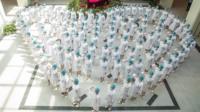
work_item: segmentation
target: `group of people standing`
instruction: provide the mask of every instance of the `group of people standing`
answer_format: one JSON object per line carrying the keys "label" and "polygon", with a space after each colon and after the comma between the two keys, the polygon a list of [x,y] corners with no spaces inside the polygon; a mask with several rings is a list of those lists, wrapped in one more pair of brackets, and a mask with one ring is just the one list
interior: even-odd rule
{"label": "group of people standing", "polygon": [[[78,107],[83,99],[90,95],[81,93],[80,81],[79,77],[85,77],[85,80],[89,79],[98,80],[102,83],[106,82],[106,81],[110,83],[106,99],[107,102],[106,107],[111,110],[115,100],[117,84],[122,85],[120,92],[121,96],[118,103],[124,103],[129,99],[135,99],[139,96],[144,96],[146,91],[154,89],[158,83],[160,83],[168,76],[188,57],[190,52],[195,46],[195,42],[191,30],[190,25],[177,19],[174,15],[162,10],[149,7],[131,6],[122,6],[110,8],[95,14],[90,10],[86,12],[75,12],[62,7],[48,6],[37,6],[27,8],[19,12],[16,19],[16,24],[26,42],[29,43],[33,55],[43,70],[49,85],[52,85],[60,90],[62,95],[67,96],[72,90],[73,94],[73,105]],[[96,86],[93,90],[94,97],[93,107],[93,111],[98,112],[101,105],[100,87]]]}

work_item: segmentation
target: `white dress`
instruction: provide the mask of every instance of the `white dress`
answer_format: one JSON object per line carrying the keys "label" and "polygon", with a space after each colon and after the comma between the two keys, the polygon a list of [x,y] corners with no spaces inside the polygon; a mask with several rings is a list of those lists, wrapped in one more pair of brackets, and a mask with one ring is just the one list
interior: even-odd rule
{"label": "white dress", "polygon": [[90,59],[86,59],[85,62],[85,74],[87,75],[91,75],[92,71],[92,60]]}
{"label": "white dress", "polygon": [[95,94],[93,104],[93,108],[95,111],[99,111],[100,103],[100,96]]}
{"label": "white dress", "polygon": [[102,71],[101,76],[104,77],[106,76],[104,75],[106,75],[108,71],[108,67],[106,66],[108,66],[108,62],[106,61],[101,60],[101,67]]}
{"label": "white dress", "polygon": [[72,54],[70,51],[70,53],[66,53],[65,56],[65,66],[68,70],[69,72],[69,69],[73,68],[72,67],[72,57],[73,59]]}
{"label": "white dress", "polygon": [[162,75],[161,71],[157,68],[156,67],[155,72],[152,78],[152,82],[151,87],[157,85],[158,82]]}
{"label": "white dress", "polygon": [[147,49],[150,49],[152,47],[154,38],[152,37],[154,36],[149,35],[144,46],[146,50]]}
{"label": "white dress", "polygon": [[67,84],[66,77],[64,75],[63,77],[61,73],[60,78],[60,86],[61,92],[66,92],[66,90],[67,86],[66,88]]}
{"label": "white dress", "polygon": [[52,70],[51,74],[52,72],[51,77],[52,84],[54,85],[54,86],[58,84],[59,80],[58,72],[57,69],[56,70]]}
{"label": "white dress", "polygon": [[139,82],[137,77],[134,84],[133,82],[131,85],[131,90],[130,94],[132,94],[129,96],[133,97],[137,97],[138,93],[140,89],[140,87]]}
{"label": "white dress", "polygon": [[118,74],[121,70],[121,63],[117,63],[115,60],[114,64],[114,68],[113,72],[114,70],[113,75],[113,79],[116,79],[118,76]]}
{"label": "white dress", "polygon": [[116,92],[115,90],[109,90],[106,100],[107,100],[107,104],[108,106],[112,106],[114,102],[114,96]]}
{"label": "white dress", "polygon": [[129,92],[131,87],[131,83],[124,82],[124,84],[122,88],[122,97],[123,99],[127,99],[129,95]]}
{"label": "white dress", "polygon": [[58,50],[57,53],[57,58],[58,62],[61,66],[62,63],[63,65],[65,60],[64,51],[62,50]]}
{"label": "white dress", "polygon": [[82,57],[80,56],[75,56],[74,62],[73,66],[74,64],[74,69],[73,67],[74,71],[75,72],[79,72],[77,71],[81,70],[82,61]]}

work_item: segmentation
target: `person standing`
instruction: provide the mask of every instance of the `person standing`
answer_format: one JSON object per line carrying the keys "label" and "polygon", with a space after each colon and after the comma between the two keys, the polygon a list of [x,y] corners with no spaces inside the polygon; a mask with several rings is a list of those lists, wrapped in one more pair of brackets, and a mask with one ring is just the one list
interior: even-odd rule
{"label": "person standing", "polygon": [[122,97],[119,103],[121,103],[119,104],[125,103],[125,102],[129,95],[128,93],[129,93],[131,86],[131,80],[132,80],[131,76],[128,76],[126,80],[123,85],[122,90]]}
{"label": "person standing", "polygon": [[58,72],[58,68],[57,64],[53,64],[52,67],[51,71],[52,69],[51,76],[51,82],[53,86],[58,87],[59,85],[58,86],[59,78],[58,74],[59,76]]}
{"label": "person standing", "polygon": [[79,85],[79,81],[76,77],[74,80],[73,89],[73,106],[75,106],[79,107],[80,105],[80,101],[81,93]]}
{"label": "person standing", "polygon": [[100,102],[100,95],[99,97],[100,89],[101,88],[96,87],[94,92],[95,96],[93,104],[93,111],[91,112],[99,112],[100,104],[101,100]]}
{"label": "person standing", "polygon": [[106,109],[107,107],[109,111],[112,110],[112,106],[114,102],[114,97],[116,93],[116,84],[113,83],[110,87],[107,97],[106,101],[107,99],[107,104]]}

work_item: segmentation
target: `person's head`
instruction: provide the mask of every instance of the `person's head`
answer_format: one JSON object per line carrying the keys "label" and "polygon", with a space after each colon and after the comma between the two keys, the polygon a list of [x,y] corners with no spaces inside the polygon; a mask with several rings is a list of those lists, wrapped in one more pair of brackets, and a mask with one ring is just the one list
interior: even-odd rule
{"label": "person's head", "polygon": [[150,34],[152,37],[154,34],[153,30]]}
{"label": "person's head", "polygon": [[37,43],[37,42],[38,41],[34,40],[32,41],[35,46]]}
{"label": "person's head", "polygon": [[130,83],[132,79],[131,75],[128,75],[127,80],[126,78],[127,83]]}
{"label": "person's head", "polygon": [[44,26],[40,26],[40,27],[43,31],[44,27]]}
{"label": "person's head", "polygon": [[133,64],[133,60],[129,59],[128,62],[129,65],[132,65]]}
{"label": "person's head", "polygon": [[42,45],[38,44],[37,43],[36,48],[40,49],[42,47],[40,46]]}
{"label": "person's head", "polygon": [[142,74],[139,78],[139,80],[141,83],[144,79],[144,76]]}
{"label": "person's head", "polygon": [[77,85],[79,84],[79,81],[76,77],[74,80],[74,84]]}
{"label": "person's head", "polygon": [[87,54],[87,59],[91,59],[91,55],[89,54]]}
{"label": "person's head", "polygon": [[139,32],[142,32],[144,30],[141,28],[139,28]]}
{"label": "person's head", "polygon": [[164,67],[164,65],[162,64],[159,65],[159,70],[162,71]]}
{"label": "person's head", "polygon": [[166,19],[161,19],[161,23],[163,23],[165,20]]}
{"label": "person's head", "polygon": [[154,53],[154,51],[152,50],[150,50],[150,54],[153,55]]}
{"label": "person's head", "polygon": [[114,83],[112,84],[111,84],[110,88],[111,90],[115,90],[116,86],[116,84]]}
{"label": "person's head", "polygon": [[142,58],[139,58],[138,61],[140,64],[142,62]]}
{"label": "person's head", "polygon": [[95,94],[97,94],[98,95],[100,91],[100,89],[101,88],[97,87],[95,89]]}
{"label": "person's head", "polygon": [[83,41],[84,41],[85,44],[87,41],[86,37]]}
{"label": "person's head", "polygon": [[148,73],[151,78],[154,74],[153,70],[150,70]]}
{"label": "person's head", "polygon": [[105,57],[103,57],[103,62],[106,62],[107,60],[107,58]]}
{"label": "person's head", "polygon": [[114,27],[111,27],[111,30],[114,31]]}
{"label": "person's head", "polygon": [[68,53],[72,51],[71,50],[70,48],[67,48],[67,51]]}
{"label": "person's head", "polygon": [[124,39],[125,41],[128,40],[128,36],[124,36]]}
{"label": "person's head", "polygon": [[66,74],[66,70],[62,70],[61,72],[62,76],[65,76]]}
{"label": "person's head", "polygon": [[147,18],[147,14],[144,14],[144,17]]}
{"label": "person's head", "polygon": [[87,20],[88,18],[88,16],[86,14],[84,17],[84,20]]}
{"label": "person's head", "polygon": [[93,47],[94,45],[93,41],[92,43],[91,41],[90,46]]}
{"label": "person's head", "polygon": [[[95,31],[98,31],[98,27],[95,27]],[[96,34],[96,33],[95,32],[95,34]]]}
{"label": "person's head", "polygon": [[134,52],[135,51],[135,47],[132,47],[131,51]]}
{"label": "person's head", "polygon": [[76,51],[76,56],[80,56],[80,51],[78,51],[80,50]]}
{"label": "person's head", "polygon": [[116,20],[116,17],[114,15],[112,19],[115,20]]}
{"label": "person's head", "polygon": [[172,39],[172,35],[169,35],[168,39],[171,40]]}
{"label": "person's head", "polygon": [[31,36],[31,33],[29,32],[27,32],[27,36]]}
{"label": "person's head", "polygon": [[143,41],[141,40],[139,40],[139,44],[142,45]]}
{"label": "person's head", "polygon": [[177,52],[175,52],[175,57],[178,57],[179,55],[179,53]]}
{"label": "person's head", "polygon": [[182,54],[184,51],[185,53],[185,48],[183,46],[181,49]]}
{"label": "person's head", "polygon": [[186,24],[186,28],[190,28],[190,24]]}
{"label": "person's head", "polygon": [[173,32],[172,35],[175,36],[176,36],[176,32]]}
{"label": "person's head", "polygon": [[161,45],[156,45],[155,47],[157,50],[160,46]]}
{"label": "person's head", "polygon": [[165,39],[164,42],[164,44],[167,44],[167,39]]}
{"label": "person's head", "polygon": [[122,61],[119,59],[117,59],[117,63],[120,63]]}
{"label": "person's head", "polygon": [[172,59],[170,57],[168,60],[169,65],[170,64],[172,63]]}
{"label": "person's head", "polygon": [[62,46],[59,46],[58,49],[59,51],[62,50]]}
{"label": "person's head", "polygon": [[53,70],[56,70],[57,68],[57,64],[53,64],[52,67]]}
{"label": "person's head", "polygon": [[118,51],[119,47],[117,45],[115,48],[115,51]]}
{"label": "person's head", "polygon": [[98,37],[98,32],[95,32],[95,36]]}
{"label": "person's head", "polygon": [[113,38],[115,36],[112,34],[111,33],[110,38]]}
{"label": "person's head", "polygon": [[161,32],[161,28],[160,29],[159,27],[158,32]]}
{"label": "person's head", "polygon": [[80,36],[79,35],[78,31],[77,33],[76,31],[76,37]]}
{"label": "person's head", "polygon": [[105,43],[104,48],[107,49],[108,47],[107,43],[106,45]]}

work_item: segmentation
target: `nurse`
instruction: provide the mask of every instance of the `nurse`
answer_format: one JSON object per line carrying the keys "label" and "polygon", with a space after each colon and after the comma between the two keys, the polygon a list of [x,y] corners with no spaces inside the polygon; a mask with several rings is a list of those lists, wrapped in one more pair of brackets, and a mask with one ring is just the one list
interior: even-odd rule
{"label": "nurse", "polygon": [[100,94],[100,88],[98,87],[96,87],[94,93],[95,97],[94,95],[93,108],[93,112],[99,112],[100,104],[101,102],[99,92]]}
{"label": "nurse", "polygon": [[113,76],[113,78],[114,82],[118,82],[120,74],[122,63],[121,65],[121,60],[120,59],[116,59],[114,62],[114,66],[113,73],[114,71]]}
{"label": "nurse", "polygon": [[58,81],[59,83],[59,77],[57,64],[53,64],[52,66],[51,73],[51,82],[54,87],[59,87]]}
{"label": "nurse", "polygon": [[73,89],[73,105],[77,107],[81,106],[80,105],[80,103],[81,91],[79,85],[79,81],[76,77],[74,80]]}
{"label": "nurse", "polygon": [[89,54],[86,55],[85,64],[85,70],[87,79],[91,77],[92,71],[92,62],[91,55]]}
{"label": "nurse", "polygon": [[60,74],[60,86],[61,94],[65,96],[66,94],[67,96],[67,92],[66,89],[67,91],[66,85],[67,87],[66,76],[66,70],[63,69]]}
{"label": "nurse", "polygon": [[73,61],[72,63],[73,59],[73,56],[71,48],[68,48],[66,53],[65,54],[65,67],[70,74],[72,74],[72,65]]}
{"label": "nurse", "polygon": [[80,50],[76,51],[76,54],[74,60],[74,71],[76,74],[77,75],[81,75],[81,68],[83,59],[79,51]]}
{"label": "nurse", "polygon": [[126,82],[125,80],[122,88],[122,97],[119,103],[121,103],[119,104],[125,103],[125,102],[129,96],[129,92],[131,87],[131,80],[132,80],[131,76],[128,76],[126,80]]}
{"label": "nurse", "polygon": [[47,81],[48,81],[48,85],[50,85],[51,77],[51,64],[49,63],[47,63],[45,72]]}
{"label": "nurse", "polygon": [[107,104],[106,109],[107,107],[110,112],[112,109],[113,103],[114,105],[114,99],[116,98],[114,98],[116,94],[116,84],[112,83],[114,84],[111,84],[108,94],[106,98]]}
{"label": "nurse", "polygon": [[108,72],[108,61],[106,57],[103,57],[101,61],[101,68],[102,72],[100,77],[100,81],[103,82]]}
{"label": "nurse", "polygon": [[59,66],[62,70],[64,67],[65,58],[64,51],[61,45],[60,47],[59,45],[57,53],[57,58],[59,65]]}

